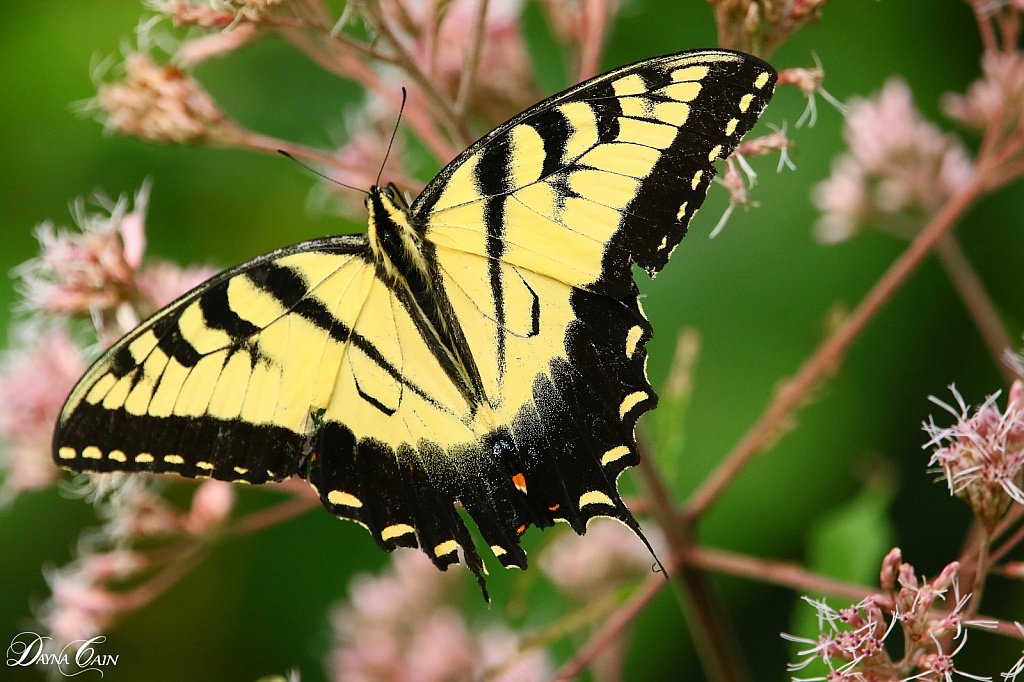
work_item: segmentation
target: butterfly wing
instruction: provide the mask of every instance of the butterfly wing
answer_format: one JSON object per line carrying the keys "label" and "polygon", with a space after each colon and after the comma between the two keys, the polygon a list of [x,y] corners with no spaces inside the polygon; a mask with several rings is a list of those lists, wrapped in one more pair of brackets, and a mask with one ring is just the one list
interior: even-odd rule
{"label": "butterfly wing", "polygon": [[635,294],[631,264],[637,264],[653,276],[664,266],[702,201],[715,174],[714,161],[728,156],[755,122],[771,97],[776,79],[775,69],[761,60],[738,52],[718,50],[685,52],[647,60],[606,73],[536,105],[500,127],[467,149],[427,186],[411,210],[424,225],[426,237],[438,245],[518,265],[592,292],[615,296]]}
{"label": "butterfly wing", "polygon": [[[640,460],[633,431],[639,415],[655,406],[657,398],[646,376],[646,343],[652,331],[642,311],[631,269],[634,262],[653,276],[663,267],[704,198],[715,171],[714,160],[727,157],[755,122],[772,94],[776,72],[762,60],[729,51],[694,51],[645,61],[605,74],[543,102],[495,130],[458,157],[425,190],[412,207],[412,218],[432,245],[440,276],[462,324],[493,410],[489,437],[501,459],[484,474],[492,488],[502,485],[524,492],[533,522],[543,526],[564,519],[580,534],[594,515],[611,516],[640,531],[617,493],[616,477]],[[511,527],[522,519],[511,514],[496,522]]]}
{"label": "butterfly wing", "polygon": [[281,480],[295,474],[308,479],[332,514],[363,524],[383,549],[419,545],[442,568],[458,561],[457,549],[464,548],[469,566],[480,576],[483,566],[454,504],[459,499],[474,509],[495,503],[473,498],[474,473],[460,464],[481,448],[473,429],[474,409],[439,365],[436,342],[432,348],[410,313],[411,301],[379,277],[364,235],[320,239],[277,251],[218,275],[152,317],[106,352],[79,382],[62,411],[54,439],[54,460],[64,467],[87,472],[137,471],[256,483]]}
{"label": "butterfly wing", "polygon": [[[489,490],[506,488],[525,501],[528,513],[497,520],[502,526],[522,532],[521,523],[533,523],[542,527],[564,520],[582,534],[590,518],[599,515],[612,516],[634,527],[635,523],[617,495],[615,481],[624,468],[638,462],[633,430],[637,417],[657,401],[646,378],[643,345],[652,332],[636,297],[613,298],[588,292],[520,266],[459,251],[437,248],[436,259],[448,297],[461,320],[468,345],[477,359],[489,403],[480,425],[490,446],[488,456],[477,460]],[[511,549],[501,544],[501,562],[525,566],[525,555],[511,556]],[[493,279],[500,278],[500,294],[491,296]]]}

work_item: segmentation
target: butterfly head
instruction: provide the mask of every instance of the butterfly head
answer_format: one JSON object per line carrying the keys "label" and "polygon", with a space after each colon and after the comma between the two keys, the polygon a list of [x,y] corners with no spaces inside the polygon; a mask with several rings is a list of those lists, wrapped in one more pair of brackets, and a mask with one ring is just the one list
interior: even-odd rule
{"label": "butterfly head", "polygon": [[385,186],[371,186],[368,194],[364,202],[368,210],[372,210],[370,205],[374,203],[374,199],[385,201],[397,209],[403,211],[407,212],[409,208],[408,204],[404,196],[399,190],[394,183],[389,183]]}

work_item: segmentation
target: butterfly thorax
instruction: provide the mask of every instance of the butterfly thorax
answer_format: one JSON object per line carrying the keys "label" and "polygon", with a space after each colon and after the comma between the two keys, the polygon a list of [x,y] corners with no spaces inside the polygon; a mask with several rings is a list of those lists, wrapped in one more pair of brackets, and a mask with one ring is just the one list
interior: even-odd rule
{"label": "butterfly thorax", "polygon": [[455,320],[446,297],[436,284],[437,278],[436,267],[425,249],[429,247],[410,218],[408,206],[395,186],[390,183],[387,187],[372,186],[365,203],[368,211],[368,241],[380,275],[389,281],[412,314],[427,345],[466,398],[473,411],[486,402],[479,371],[467,346],[463,332]]}
{"label": "butterfly thorax", "polygon": [[409,220],[408,207],[395,186],[390,184],[386,187],[372,186],[365,202],[368,212],[368,235],[371,248],[378,264],[390,280],[414,282],[419,279],[430,280],[431,273],[421,250],[421,238]]}

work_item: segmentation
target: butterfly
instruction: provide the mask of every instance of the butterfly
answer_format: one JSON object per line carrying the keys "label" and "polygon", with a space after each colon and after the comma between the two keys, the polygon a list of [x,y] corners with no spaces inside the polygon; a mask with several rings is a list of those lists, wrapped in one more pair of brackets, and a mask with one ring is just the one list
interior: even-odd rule
{"label": "butterfly", "polygon": [[57,423],[52,452],[57,465],[78,471],[167,473],[257,484],[299,476],[308,481],[330,513],[363,525],[381,548],[420,547],[441,570],[458,561],[460,549],[487,597],[482,560],[455,504],[461,504],[502,566],[527,568],[520,537],[531,524],[543,528],[562,520],[582,535],[592,517],[615,517],[647,541],[617,491],[618,475],[639,461],[634,425],[658,400],[646,374],[646,344],[653,333],[638,297],[632,265],[656,276],[684,235],[716,172],[713,163],[730,154],[770,100],[777,76],[770,64],[737,51],[686,51],[646,60],[605,73],[539,103],[484,136],[447,165],[409,206],[393,185],[372,187],[367,195],[368,233],[320,238],[275,251],[218,274],[149,318],[99,357],[71,393]]}

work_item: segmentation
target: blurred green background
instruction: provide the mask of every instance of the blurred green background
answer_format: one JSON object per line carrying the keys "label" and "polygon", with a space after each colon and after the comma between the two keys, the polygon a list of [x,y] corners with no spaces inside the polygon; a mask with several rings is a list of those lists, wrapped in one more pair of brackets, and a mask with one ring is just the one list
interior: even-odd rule
{"label": "blurred green background", "polygon": [[[875,585],[880,557],[895,543],[918,572],[932,577],[956,557],[970,514],[927,474],[921,420],[940,411],[925,399],[930,394],[946,397],[953,381],[971,404],[1002,387],[1000,376],[941,268],[932,258],[924,264],[853,345],[840,372],[799,415],[799,427],[744,471],[706,520],[700,537],[711,546],[768,557],[811,562],[838,577]],[[68,201],[100,188],[113,196],[136,191],[146,176],[154,182],[148,221],[149,256],[227,266],[288,243],[364,227],[306,211],[311,176],[283,159],[234,151],[162,147],[104,134],[99,124],[75,115],[68,106],[94,94],[88,68],[94,55],[116,54],[143,11],[135,2],[41,0],[0,4],[0,150],[0,270],[6,271],[37,252],[31,228],[46,219],[69,225]],[[761,208],[735,212],[721,237],[706,239],[728,202],[727,192],[715,187],[672,262],[656,281],[639,281],[656,335],[649,345],[651,378],[658,387],[665,377],[679,327],[696,326],[704,339],[675,487],[682,500],[755,421],[781,378],[793,373],[821,340],[830,306],[854,306],[905,245],[893,238],[870,232],[840,246],[822,247],[813,240],[810,188],[829,174],[830,160],[842,150],[841,115],[820,100],[817,127],[792,130],[806,102],[794,88],[780,88],[754,135],[789,121],[797,172],[774,173],[775,158],[753,160],[761,183],[752,191]],[[364,530],[317,510],[266,531],[219,545],[202,564],[149,607],[131,615],[110,632],[103,651],[121,655],[106,680],[251,680],[297,667],[308,682],[325,679],[323,660],[331,645],[327,606],[345,596],[349,576],[387,563]],[[840,99],[874,93],[894,74],[906,78],[924,115],[947,129],[937,103],[943,91],[962,90],[979,74],[979,41],[969,6],[955,0],[836,0],[825,7],[823,22],[804,29],[771,57],[776,68],[811,66],[814,51],[826,66],[825,88]],[[360,93],[356,86],[324,73],[282,41],[269,38],[196,72],[230,115],[258,132],[328,148]],[[41,569],[69,562],[80,530],[98,522],[89,506],[54,489],[23,495],[0,513],[0,646],[31,626],[32,609],[49,595]],[[976,206],[958,226],[962,243],[1014,335],[1024,322],[1024,199],[1019,182]],[[710,7],[700,0],[631,0],[615,22],[603,60],[605,68],[680,49],[714,46],[716,34]],[[789,653],[777,633],[797,628],[809,611],[790,591],[733,579],[715,579],[727,602],[756,680],[783,680]],[[667,590],[635,623],[626,679],[703,679],[675,599]],[[958,660],[966,671],[989,676],[1007,670],[1019,654],[1020,645],[979,633]],[[467,579],[463,602],[472,619],[502,618],[520,573],[492,571],[489,613]],[[986,593],[983,613],[1020,620],[1024,602],[1015,586],[995,577]],[[537,626],[564,611],[549,589],[537,588],[517,625]],[[239,490],[240,506],[253,509],[281,499],[273,490]],[[11,283],[0,287],[0,340],[7,333],[14,294]],[[890,467],[894,492],[864,487],[869,472]],[[533,46],[545,54],[536,5],[526,3]],[[1,679],[42,680],[43,670],[3,667]],[[555,89],[563,77],[549,59],[539,65],[540,81]],[[538,549],[546,534],[532,529],[523,540],[528,550]],[[554,647],[565,657],[582,638]]]}

